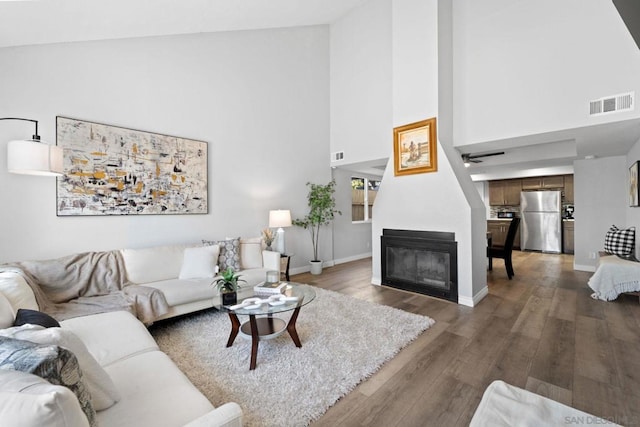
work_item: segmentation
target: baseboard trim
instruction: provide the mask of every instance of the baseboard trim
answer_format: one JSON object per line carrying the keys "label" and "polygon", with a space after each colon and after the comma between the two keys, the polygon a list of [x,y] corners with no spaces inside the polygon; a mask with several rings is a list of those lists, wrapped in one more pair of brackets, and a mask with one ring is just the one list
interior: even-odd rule
{"label": "baseboard trim", "polygon": [[595,266],[585,265],[575,264],[574,262],[574,270],[589,272],[594,272],[596,271],[596,267]]}
{"label": "baseboard trim", "polygon": [[477,306],[481,300],[485,298],[489,293],[488,285],[484,287],[478,292],[473,297],[459,296],[458,300],[459,304],[471,307]]}
{"label": "baseboard trim", "polygon": [[351,256],[343,258],[337,259],[333,261],[335,265],[354,261],[358,260],[372,257],[372,252],[367,252],[369,253],[364,253]]}
{"label": "baseboard trim", "polygon": [[[370,253],[365,253],[363,254],[359,254],[335,260],[325,261],[323,263],[323,268],[328,267],[332,267],[336,265],[349,262],[367,258],[369,258],[373,255]],[[289,269],[290,275],[294,275],[309,272],[310,270],[310,265],[308,264],[305,266],[297,267]]]}

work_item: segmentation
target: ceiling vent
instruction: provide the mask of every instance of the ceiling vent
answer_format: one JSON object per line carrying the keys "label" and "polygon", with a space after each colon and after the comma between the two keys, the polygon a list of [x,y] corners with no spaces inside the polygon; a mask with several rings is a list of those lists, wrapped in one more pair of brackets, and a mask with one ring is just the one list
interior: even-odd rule
{"label": "ceiling vent", "polygon": [[338,151],[340,152],[335,152],[331,154],[331,161],[333,162],[340,161],[344,159],[344,151]]}
{"label": "ceiling vent", "polygon": [[635,92],[631,92],[607,97],[596,100],[590,102],[590,115],[592,116],[617,112],[634,110],[634,102]]}

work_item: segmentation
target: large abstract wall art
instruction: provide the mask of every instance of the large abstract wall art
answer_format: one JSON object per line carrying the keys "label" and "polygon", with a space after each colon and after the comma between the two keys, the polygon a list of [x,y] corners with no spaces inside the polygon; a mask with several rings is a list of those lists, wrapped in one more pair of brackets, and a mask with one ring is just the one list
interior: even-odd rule
{"label": "large abstract wall art", "polygon": [[57,116],[57,145],[64,149],[64,176],[57,179],[57,216],[123,215],[140,214],[206,214],[208,209],[207,196],[207,143],[200,141],[78,120]]}

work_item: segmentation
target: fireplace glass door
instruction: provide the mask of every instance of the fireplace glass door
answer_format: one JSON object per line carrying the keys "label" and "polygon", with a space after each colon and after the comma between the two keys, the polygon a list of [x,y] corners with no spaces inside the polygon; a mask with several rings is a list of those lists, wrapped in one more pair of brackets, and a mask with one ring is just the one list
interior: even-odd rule
{"label": "fireplace glass door", "polygon": [[386,255],[387,277],[394,280],[406,281],[437,288],[444,290],[450,290],[450,253],[427,250],[399,247],[387,247]]}

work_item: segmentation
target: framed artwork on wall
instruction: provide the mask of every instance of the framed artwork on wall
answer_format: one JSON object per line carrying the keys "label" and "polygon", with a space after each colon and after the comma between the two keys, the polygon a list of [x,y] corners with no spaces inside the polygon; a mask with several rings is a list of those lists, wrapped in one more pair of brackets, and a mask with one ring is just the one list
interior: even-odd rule
{"label": "framed artwork on wall", "polygon": [[395,176],[432,172],[437,171],[437,148],[436,117],[425,120],[394,128],[394,170]]}
{"label": "framed artwork on wall", "polygon": [[638,207],[640,199],[639,194],[638,178],[639,166],[639,161],[634,162],[629,169],[629,207]]}
{"label": "framed artwork on wall", "polygon": [[156,214],[206,214],[208,210],[207,142],[153,133],[58,116],[56,120],[57,145],[64,149],[64,176],[57,179],[57,216],[125,215]]}

